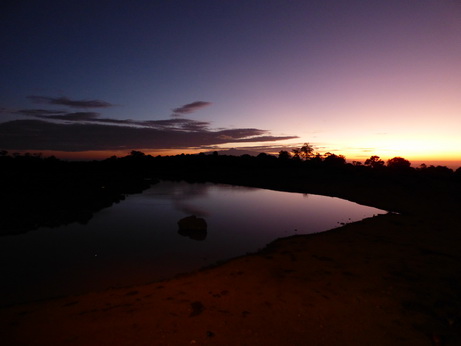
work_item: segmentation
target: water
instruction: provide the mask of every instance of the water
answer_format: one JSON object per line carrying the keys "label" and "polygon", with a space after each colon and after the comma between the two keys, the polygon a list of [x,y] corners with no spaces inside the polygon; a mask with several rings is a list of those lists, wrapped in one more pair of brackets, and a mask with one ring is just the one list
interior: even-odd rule
{"label": "water", "polygon": [[[316,233],[337,227],[343,224],[386,212],[337,198],[306,194],[292,193],[219,184],[194,184],[164,181],[111,207],[98,212],[87,225],[73,224],[52,229],[44,228],[21,235],[0,237],[0,306],[65,295],[76,294],[113,287],[127,286],[170,278],[177,274],[192,271],[219,261],[257,251],[275,239],[298,234]],[[177,220],[193,214],[205,219],[209,227],[204,240],[198,240],[178,234]]]}

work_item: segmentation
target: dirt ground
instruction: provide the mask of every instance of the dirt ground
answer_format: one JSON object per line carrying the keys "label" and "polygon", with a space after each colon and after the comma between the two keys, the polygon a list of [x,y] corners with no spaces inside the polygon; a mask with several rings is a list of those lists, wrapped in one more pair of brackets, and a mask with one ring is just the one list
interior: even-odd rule
{"label": "dirt ground", "polygon": [[259,253],[238,258],[217,266],[162,282],[105,291],[0,309],[1,344],[6,345],[461,345],[461,216],[441,210],[433,213],[387,214],[314,235],[302,235],[276,240]]}

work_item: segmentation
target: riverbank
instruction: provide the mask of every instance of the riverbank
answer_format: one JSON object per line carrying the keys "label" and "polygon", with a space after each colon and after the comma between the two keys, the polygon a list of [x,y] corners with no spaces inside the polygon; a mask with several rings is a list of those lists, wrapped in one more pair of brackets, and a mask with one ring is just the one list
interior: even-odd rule
{"label": "riverbank", "polygon": [[[98,345],[105,344],[128,345],[181,345],[185,344],[236,345],[409,345],[456,345],[461,343],[459,331],[461,299],[460,217],[453,213],[453,204],[440,202],[449,197],[449,191],[431,194],[427,199],[384,188],[380,197],[375,190],[366,192],[356,188],[348,190],[325,184],[324,193],[348,198],[379,207],[395,205],[398,210],[406,209],[405,214],[389,214],[369,219],[320,234],[298,236],[276,240],[259,253],[235,259],[221,265],[164,282],[112,290],[1,309],[2,343],[10,345]],[[310,187],[294,180],[283,185],[267,187],[303,192]],[[317,184],[318,191],[323,185]]]}

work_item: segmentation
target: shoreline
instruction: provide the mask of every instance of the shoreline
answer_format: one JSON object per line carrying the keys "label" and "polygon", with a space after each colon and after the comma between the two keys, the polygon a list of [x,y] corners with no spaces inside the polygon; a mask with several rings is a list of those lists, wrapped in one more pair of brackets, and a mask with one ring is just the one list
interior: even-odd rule
{"label": "shoreline", "polygon": [[[213,243],[213,239],[207,242],[212,243],[206,248],[200,246],[201,252],[197,253],[193,250],[194,254],[200,257],[199,261],[192,258],[190,259],[197,262],[193,267],[189,265],[187,260],[182,261],[187,268],[181,268],[175,265],[176,269],[171,271],[167,271],[168,264],[168,260],[156,261],[160,263],[164,262],[161,269],[159,266],[145,265],[141,262],[135,266],[131,266],[131,270],[123,269],[116,265],[112,267],[105,266],[104,271],[99,274],[95,274],[96,270],[90,274],[87,272],[93,268],[81,268],[76,275],[71,274],[71,268],[67,269],[65,273],[66,279],[59,276],[51,276],[51,283],[54,282],[50,287],[43,283],[50,280],[50,278],[46,281],[44,275],[40,281],[34,281],[30,282],[25,279],[5,286],[0,290],[3,294],[0,300],[0,308],[28,304],[41,301],[59,298],[63,298],[67,296],[74,296],[92,292],[101,291],[110,288],[121,288],[148,283],[167,280],[208,267],[213,267],[226,261],[259,251],[273,241],[279,238],[286,237],[291,235],[315,233],[327,231],[345,224],[358,221],[364,218],[386,213],[386,211],[376,209],[359,216],[349,213],[345,213],[343,218],[337,222],[332,222],[336,213],[336,210],[330,210],[331,215],[331,219],[328,225],[325,225],[320,228],[318,226],[318,220],[315,221],[310,218],[316,215],[309,213],[310,205],[303,216],[303,209],[293,214],[301,215],[305,222],[303,223],[296,222],[292,227],[288,227],[292,220],[287,220],[286,224],[282,222],[279,226],[263,223],[263,220],[258,220],[260,229],[266,231],[270,229],[264,230],[265,225],[275,231],[286,228],[286,230],[257,242],[251,242],[252,246],[244,245],[246,237],[244,233],[238,235],[243,243],[238,246],[246,246],[239,251],[225,252],[215,255],[208,253],[217,246],[227,247],[225,243]],[[3,267],[7,271],[5,274],[5,284],[10,279],[16,281],[16,273],[22,271],[25,276],[25,269],[32,275],[35,271],[29,267],[20,267],[17,269],[10,269],[14,264],[6,266],[6,261]],[[40,229],[36,231],[46,233],[49,231],[53,232],[57,235],[65,234],[67,239],[69,229],[56,230]],[[25,254],[23,254],[21,258],[13,257],[17,250],[8,255],[3,255],[4,259],[14,258],[13,263],[23,258],[26,263]],[[290,195],[300,197],[304,195],[298,192],[281,192],[291,199]],[[348,201],[335,197],[327,197],[315,194],[308,194],[309,196],[319,196],[332,199],[333,204],[333,199],[340,200],[348,204]],[[196,184],[201,191],[201,185],[213,186],[215,183],[199,183],[190,185],[190,183],[183,183],[192,186]],[[279,192],[272,189],[248,188],[250,190],[254,189],[260,191],[265,194],[264,189],[268,192]],[[38,242],[34,247],[40,248],[50,241],[54,241],[55,237],[53,236],[37,247]],[[224,186],[228,189],[234,187],[240,190],[238,186],[226,184],[216,184],[218,186]],[[68,265],[73,266],[78,264],[79,260],[69,261],[67,258]],[[105,272],[109,271],[114,272],[112,276],[108,278]],[[92,233],[97,230],[89,228],[85,233]],[[215,234],[214,230],[222,233],[223,229],[212,230],[209,232]],[[242,210],[238,211],[234,210],[234,214],[241,215]],[[227,227],[225,234],[234,230]],[[43,266],[38,261],[36,264],[37,268]],[[315,226],[311,229],[309,224],[313,222]],[[165,181],[167,183],[179,184],[177,182]],[[42,270],[43,275],[51,274]],[[105,257],[112,255],[106,251]],[[150,246],[151,254],[155,247]],[[58,252],[53,254],[54,257],[59,256]],[[149,238],[154,246],[156,242]],[[134,271],[138,271],[138,275],[132,274]],[[245,191],[248,187],[240,187]],[[150,188],[156,189],[156,184]],[[25,243],[20,248],[26,248]],[[175,260],[176,256],[174,256],[170,259]],[[293,208],[300,205],[298,204],[291,207]],[[86,279],[91,276],[93,280]],[[74,242],[68,241],[69,245]],[[130,261],[129,255],[126,260]],[[126,204],[129,200],[122,202]],[[62,245],[65,248],[67,243]],[[141,194],[149,190],[144,190]],[[275,195],[272,199],[276,200]],[[75,278],[78,274],[79,279]],[[136,252],[131,255],[137,255]],[[145,269],[140,270],[143,266]],[[115,231],[112,228],[111,232]],[[72,231],[70,235],[72,238]],[[228,239],[235,238],[235,236]],[[34,275],[38,278],[40,276]]]}
{"label": "shoreline", "polygon": [[[461,342],[459,329],[461,301],[461,258],[459,250],[461,218],[452,212],[450,206],[437,205],[438,200],[420,201],[416,206],[413,199],[400,204],[399,209],[410,210],[401,214],[388,213],[320,233],[277,239],[257,253],[231,259],[221,264],[165,281],[9,307],[0,309],[0,320],[5,329],[1,340],[10,345],[43,345],[47,344],[78,345],[118,344],[155,345],[204,344],[216,345],[301,344],[324,345],[409,345],[455,345]],[[300,192],[318,193],[296,181],[279,187],[284,190],[294,188]],[[345,198],[362,204],[369,196]],[[383,196],[380,204],[393,203],[389,196]],[[346,189],[336,195],[350,195],[351,191]]]}

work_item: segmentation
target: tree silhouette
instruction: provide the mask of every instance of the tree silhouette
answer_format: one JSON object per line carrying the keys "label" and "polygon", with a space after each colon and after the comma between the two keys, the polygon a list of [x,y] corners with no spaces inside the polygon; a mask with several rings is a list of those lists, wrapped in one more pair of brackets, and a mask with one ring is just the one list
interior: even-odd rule
{"label": "tree silhouette", "polygon": [[292,149],[293,157],[294,160],[300,160],[300,150],[296,148],[294,149]]}
{"label": "tree silhouette", "polygon": [[294,159],[298,159],[309,160],[314,154],[314,147],[308,143],[304,143],[304,144],[301,148],[292,150]]}
{"label": "tree silhouette", "polygon": [[328,152],[327,152],[323,161],[325,165],[330,166],[336,166],[336,167],[340,166],[345,165],[346,161],[345,157],[342,155],[338,155]]}
{"label": "tree silhouette", "polygon": [[428,167],[424,164],[423,164],[416,170],[420,173],[426,176],[441,178],[449,178],[453,176],[454,172],[453,170],[445,166],[440,166],[442,165],[435,166],[431,165]]}
{"label": "tree silhouette", "polygon": [[392,169],[400,169],[398,170],[406,169],[410,168],[411,164],[410,161],[407,160],[401,157],[395,157],[393,158],[388,160],[387,163],[387,167],[391,168]]}
{"label": "tree silhouette", "polygon": [[291,154],[287,151],[283,151],[283,150],[279,152],[279,156],[277,157],[281,160],[284,160],[285,161],[290,159],[291,158]]}
{"label": "tree silhouette", "polygon": [[130,157],[136,159],[143,158],[147,155],[146,154],[140,151],[132,150],[130,154]]}
{"label": "tree silhouette", "polygon": [[374,169],[383,167],[385,163],[383,162],[385,161],[381,160],[379,156],[373,155],[375,156],[372,156],[368,159],[366,160],[364,164],[367,166],[369,166]]}
{"label": "tree silhouette", "polygon": [[308,143],[304,143],[304,144],[300,149],[301,157],[307,160],[313,156],[314,152],[314,147]]}

